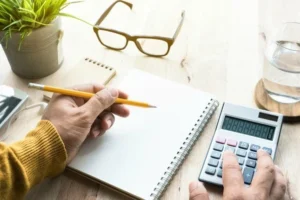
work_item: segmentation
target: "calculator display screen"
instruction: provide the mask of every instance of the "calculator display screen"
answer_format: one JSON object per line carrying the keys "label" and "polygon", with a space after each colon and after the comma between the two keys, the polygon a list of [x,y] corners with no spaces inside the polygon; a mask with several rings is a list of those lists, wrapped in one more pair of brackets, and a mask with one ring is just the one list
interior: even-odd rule
{"label": "calculator display screen", "polygon": [[223,123],[222,128],[222,129],[240,133],[256,137],[269,140],[273,140],[274,133],[275,131],[275,127],[270,126],[261,124],[259,123],[252,122],[245,120],[227,116],[226,115]]}

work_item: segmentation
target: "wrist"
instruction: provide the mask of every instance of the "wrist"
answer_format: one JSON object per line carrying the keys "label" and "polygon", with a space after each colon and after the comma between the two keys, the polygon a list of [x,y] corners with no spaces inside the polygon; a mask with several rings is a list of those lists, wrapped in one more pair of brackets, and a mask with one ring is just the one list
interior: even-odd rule
{"label": "wrist", "polygon": [[50,121],[43,120],[38,123],[37,127],[28,134],[25,139],[19,142],[12,144],[11,148],[19,159],[27,175],[31,187],[44,179],[48,177],[56,176],[63,171],[66,165],[67,154],[63,142],[58,133],[53,125]]}

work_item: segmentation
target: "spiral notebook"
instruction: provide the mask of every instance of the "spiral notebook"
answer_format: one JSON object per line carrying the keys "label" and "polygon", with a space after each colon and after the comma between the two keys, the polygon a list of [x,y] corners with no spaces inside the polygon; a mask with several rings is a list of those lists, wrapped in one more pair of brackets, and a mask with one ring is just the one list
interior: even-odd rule
{"label": "spiral notebook", "polygon": [[137,199],[159,199],[184,159],[187,155],[213,113],[218,106],[218,102],[213,95],[159,77],[139,70],[133,70],[128,73],[121,82],[118,88],[125,91],[129,94],[130,99],[147,102],[157,106],[157,108],[149,108],[129,107],[131,115],[127,118],[121,118],[117,116],[113,127],[102,136],[96,139],[87,139],[75,159],[69,164],[68,168],[116,190]]}
{"label": "spiral notebook", "polygon": [[[95,83],[105,85],[115,76],[116,72],[116,70],[112,67],[98,61],[94,59],[88,58],[83,58],[73,67],[66,73],[64,74],[55,74],[55,81],[53,81],[50,76],[50,78],[46,80],[43,80],[43,84],[47,84],[55,86],[64,87],[68,87],[80,84]],[[43,94],[44,98],[44,99],[49,100],[51,99],[53,93],[45,91]]]}

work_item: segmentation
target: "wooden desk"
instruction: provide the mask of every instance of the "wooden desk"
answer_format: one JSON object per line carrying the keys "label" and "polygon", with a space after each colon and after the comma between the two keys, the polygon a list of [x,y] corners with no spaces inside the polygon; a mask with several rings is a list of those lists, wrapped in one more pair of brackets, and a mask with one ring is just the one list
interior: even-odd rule
{"label": "wooden desk", "polygon": [[[216,95],[220,102],[226,101],[248,106],[256,107],[253,97],[255,85],[261,77],[262,65],[261,32],[269,33],[273,26],[284,20],[299,21],[300,17],[298,10],[300,3],[295,0],[248,0],[244,1],[232,0],[225,1],[221,0],[164,0],[131,0],[134,5],[133,12],[123,5],[118,5],[109,16],[103,26],[124,30],[132,34],[153,34],[167,36],[172,36],[178,23],[182,9],[186,10],[186,18],[180,33],[168,56],[162,59],[147,57],[139,53],[135,46],[131,44],[124,51],[120,52],[109,50],[101,46],[93,32],[91,27],[78,21],[64,18],[63,23],[64,33],[63,44],[65,60],[63,66],[59,71],[47,78],[55,79],[56,73],[62,73],[74,65],[83,57],[91,57],[116,68],[118,72],[116,79],[120,78],[123,71],[129,68],[138,68],[171,80],[177,81]],[[38,185],[27,195],[27,199],[87,199],[91,200],[126,199],[125,197],[77,175],[67,171],[61,175]],[[216,124],[220,107],[169,186],[161,199],[188,199],[188,184],[193,180],[197,179]],[[300,163],[300,124],[284,124],[276,157],[275,163],[281,167],[288,178],[290,195],[294,199],[300,199],[300,183],[298,167]],[[13,74],[3,51],[0,50],[0,84],[5,83],[29,92],[30,97],[28,105],[42,100],[42,92],[27,89],[28,80],[21,79]],[[100,15],[113,1],[87,0],[86,2],[69,7],[67,11],[93,23],[97,20]],[[40,116],[33,110],[21,114],[10,130],[11,134],[6,142],[10,143],[24,137],[29,130],[34,127]],[[213,186],[207,186],[212,199],[221,199],[222,193],[220,188]]]}

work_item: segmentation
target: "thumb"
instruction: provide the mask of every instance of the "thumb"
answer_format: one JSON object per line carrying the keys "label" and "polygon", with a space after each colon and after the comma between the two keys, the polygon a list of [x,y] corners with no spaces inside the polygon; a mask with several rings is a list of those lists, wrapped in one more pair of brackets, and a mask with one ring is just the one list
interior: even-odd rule
{"label": "thumb", "polygon": [[102,113],[102,112],[113,104],[118,96],[118,92],[116,89],[112,88],[107,88],[102,90],[97,93],[84,104],[84,105],[80,107],[85,110],[88,114],[93,120],[97,118],[100,113]]}
{"label": "thumb", "polygon": [[191,183],[190,183],[189,187],[189,191],[190,195],[189,200],[209,200],[209,196],[206,189],[203,184],[202,182],[195,181]]}

